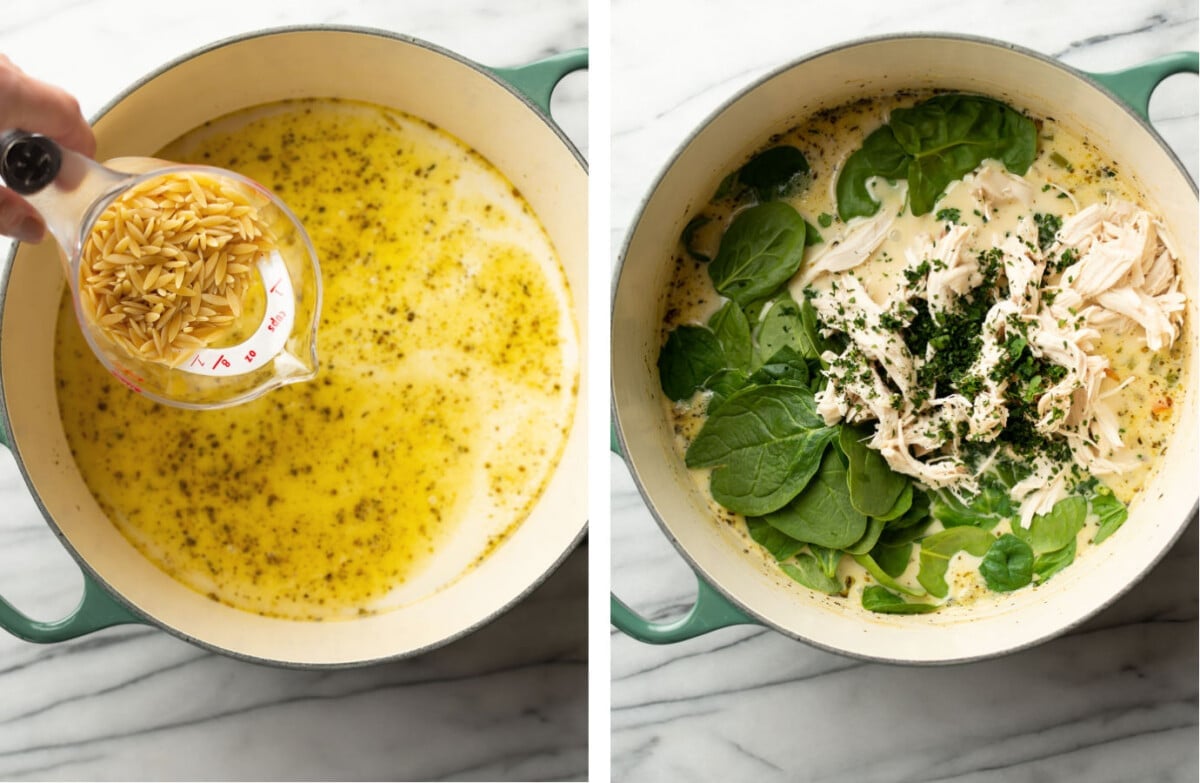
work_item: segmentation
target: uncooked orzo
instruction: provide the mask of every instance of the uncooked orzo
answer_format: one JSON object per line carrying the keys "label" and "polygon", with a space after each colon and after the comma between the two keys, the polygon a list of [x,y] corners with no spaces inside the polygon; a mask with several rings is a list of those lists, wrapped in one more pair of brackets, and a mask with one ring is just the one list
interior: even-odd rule
{"label": "uncooked orzo", "polygon": [[243,299],[251,283],[255,263],[274,249],[276,242],[244,185],[202,172],[166,172],[136,184],[112,201],[95,223],[83,247],[79,276],[79,292],[83,312],[107,337],[132,356],[174,366],[221,337],[241,317]]}

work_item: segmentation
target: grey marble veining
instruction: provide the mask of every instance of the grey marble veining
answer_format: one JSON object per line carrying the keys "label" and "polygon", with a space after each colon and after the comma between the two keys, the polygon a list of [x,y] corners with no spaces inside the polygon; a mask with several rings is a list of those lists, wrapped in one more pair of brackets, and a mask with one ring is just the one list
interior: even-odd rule
{"label": "grey marble veining", "polygon": [[[769,780],[871,783],[1195,782],[1197,778],[1197,525],[1196,521],[1146,579],[1107,610],[1065,637],[1006,658],[952,667],[918,669],[863,663],[812,648],[760,627],[740,626],[672,646],[647,646],[612,631],[612,778],[627,783],[666,780]],[[758,77],[811,51],[859,37],[910,31],[960,32],[1008,40],[1092,71],[1118,70],[1165,53],[1198,47],[1197,6],[1189,0],[1124,3],[1017,1],[1005,3],[865,0],[857,3],[773,2],[746,4],[614,0],[613,13],[611,245],[617,254],[640,203],[674,150],[711,112]],[[695,596],[695,578],[647,512],[622,461],[612,456],[612,589],[635,608],[656,620],[679,616]],[[1191,75],[1173,77],[1161,86],[1150,103],[1153,124],[1197,177],[1197,80]]]}
{"label": "grey marble veining", "polygon": [[[319,779],[576,780],[587,775],[587,545],[574,552],[550,579],[510,613],[463,640],[415,659],[356,670],[321,672],[279,670],[216,656],[151,628],[128,626],[50,647],[27,644],[0,632],[0,779]],[[587,43],[587,6],[584,0],[505,2],[414,0],[396,3],[365,0],[252,3],[217,0],[197,4],[132,4],[107,0],[46,0],[36,3],[6,3],[0,23],[0,50],[30,74],[70,89],[90,116],[136,79],[190,50],[235,34],[281,25],[336,24],[375,27],[419,37],[487,65],[512,66]],[[7,451],[0,456],[0,593],[36,618],[62,617],[78,600],[81,581],[77,568],[45,525]],[[554,116],[587,155],[587,74],[573,74],[554,94]]]}

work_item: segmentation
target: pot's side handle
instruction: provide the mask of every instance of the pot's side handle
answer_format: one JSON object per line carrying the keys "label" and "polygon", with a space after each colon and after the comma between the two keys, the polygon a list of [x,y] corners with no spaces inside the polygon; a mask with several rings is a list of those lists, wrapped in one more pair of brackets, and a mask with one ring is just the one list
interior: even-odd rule
{"label": "pot's side handle", "polygon": [[697,575],[698,590],[696,602],[684,616],[678,619],[665,622],[652,621],[635,612],[615,596],[611,596],[611,623],[625,634],[643,642],[655,644],[670,644],[694,638],[725,627],[759,623],[731,603],[704,580]]}
{"label": "pot's side handle", "polygon": [[63,619],[49,622],[33,620],[16,609],[0,596],[0,626],[19,638],[36,643],[54,643],[85,635],[111,626],[133,623],[145,623],[144,619],[134,614],[85,574],[83,597],[74,611]]}
{"label": "pot's side handle", "polygon": [[492,72],[511,85],[537,105],[549,117],[551,96],[556,85],[568,74],[588,67],[588,50],[582,48],[564,52],[521,66],[506,68],[491,68]]}
{"label": "pot's side handle", "polygon": [[[0,596],[0,627],[29,642],[50,643],[62,641],[80,636],[115,625],[147,622],[117,601],[85,572],[83,578],[83,595],[79,604],[71,614],[60,620],[47,622],[35,620],[23,614]],[[0,444],[9,447],[9,436],[4,427],[0,424]]]}
{"label": "pot's side handle", "polygon": [[1115,72],[1095,73],[1086,74],[1106,87],[1124,101],[1145,120],[1149,122],[1149,104],[1151,96],[1157,85],[1170,76],[1181,73],[1200,73],[1200,52],[1177,52],[1162,56],[1144,64]]}
{"label": "pot's side handle", "polygon": [[[615,595],[611,595],[611,623],[625,634],[643,642],[657,644],[669,644],[693,638],[728,626],[759,623],[730,602],[697,574],[698,591],[695,604],[682,618],[666,622],[654,622],[642,616],[630,608]],[[611,425],[610,448],[613,453],[622,456],[615,423]]]}

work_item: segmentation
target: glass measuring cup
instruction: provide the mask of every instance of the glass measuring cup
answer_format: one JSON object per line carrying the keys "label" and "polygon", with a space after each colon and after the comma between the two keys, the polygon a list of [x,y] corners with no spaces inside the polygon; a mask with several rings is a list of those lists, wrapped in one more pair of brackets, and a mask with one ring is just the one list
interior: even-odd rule
{"label": "glass measuring cup", "polygon": [[[221,408],[249,401],[276,387],[313,378],[317,369],[316,337],[321,295],[320,267],[311,242],[294,214],[274,195],[257,183],[232,171],[205,166],[179,165],[151,158],[119,158],[102,165],[37,134],[16,130],[0,132],[0,180],[34,206],[61,249],[77,320],[90,347],[105,367],[129,388],[165,405],[195,409]],[[115,337],[84,302],[89,269],[84,264],[85,244],[108,209],[127,194],[186,176],[227,188],[252,207],[254,217],[272,239],[247,273],[248,286],[241,304],[211,341],[166,359],[138,351]]]}

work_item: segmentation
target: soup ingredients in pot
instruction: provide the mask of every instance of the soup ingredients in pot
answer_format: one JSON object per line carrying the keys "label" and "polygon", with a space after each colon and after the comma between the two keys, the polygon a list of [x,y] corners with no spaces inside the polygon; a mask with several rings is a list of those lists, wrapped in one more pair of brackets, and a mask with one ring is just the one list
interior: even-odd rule
{"label": "soup ingredients in pot", "polygon": [[421,120],[380,106],[324,99],[284,102],[248,109],[191,132],[159,153],[163,158],[233,168],[284,198],[305,227],[321,259],[324,293],[319,332],[323,363],[316,378],[229,409],[192,411],[155,405],[117,383],[90,354],[65,299],[60,315],[55,358],[59,409],[73,458],[98,504],[128,541],[169,576],[212,599],[249,612],[300,620],[356,617],[410,604],[450,585],[490,555],[527,518],[560,458],[574,415],[579,373],[579,346],[569,289],[553,245],[529,206],[507,178],[463,142]]}
{"label": "soup ingredients in pot", "polygon": [[[770,555],[791,578],[818,592],[858,599],[871,612],[914,614],[1043,583],[1119,529],[1171,431],[1173,399],[1181,385],[1183,297],[1176,272],[1179,260],[1169,233],[1109,160],[1051,119],[1035,119],[991,98],[959,94],[907,95],[864,101],[816,114],[730,176],[685,231],[665,320],[659,374],[686,463],[723,517]],[[798,176],[776,174],[777,189],[753,184],[783,160]]]}
{"label": "soup ingredients in pot", "polygon": [[167,173],[140,181],[116,197],[93,224],[82,249],[79,285],[81,311],[112,341],[132,356],[175,366],[200,349],[221,339],[242,314],[243,302],[254,278],[254,265],[272,251],[276,241],[245,188],[235,181],[200,172]]}

